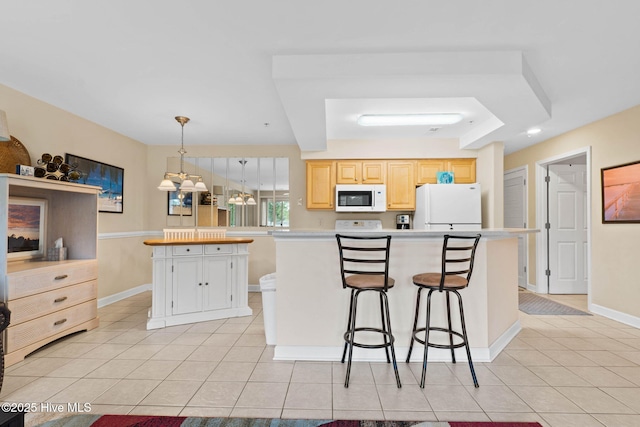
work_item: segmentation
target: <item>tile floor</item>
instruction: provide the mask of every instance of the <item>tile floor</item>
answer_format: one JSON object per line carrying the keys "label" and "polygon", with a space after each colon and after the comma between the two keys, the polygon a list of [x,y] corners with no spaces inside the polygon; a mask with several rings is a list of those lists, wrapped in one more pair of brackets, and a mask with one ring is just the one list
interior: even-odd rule
{"label": "tile floor", "polygon": [[[101,326],[97,329],[67,337],[40,350],[6,371],[0,400],[7,402],[90,402],[92,413],[155,414],[197,416],[343,419],[537,421],[546,426],[640,426],[640,330],[599,316],[532,316],[521,313],[522,331],[492,363],[475,364],[481,388],[473,388],[466,363],[432,363],[429,368],[427,385],[424,391],[418,387],[419,364],[400,364],[403,389],[396,389],[391,367],[383,363],[354,363],[349,390],[343,387],[344,365],[339,363],[277,362],[272,361],[273,347],[265,345],[260,293],[249,294],[254,316],[147,331],[144,326],[151,297],[148,291],[100,309]],[[586,309],[586,296],[554,296],[562,303]],[[49,412],[28,414],[27,426],[61,415]]]}

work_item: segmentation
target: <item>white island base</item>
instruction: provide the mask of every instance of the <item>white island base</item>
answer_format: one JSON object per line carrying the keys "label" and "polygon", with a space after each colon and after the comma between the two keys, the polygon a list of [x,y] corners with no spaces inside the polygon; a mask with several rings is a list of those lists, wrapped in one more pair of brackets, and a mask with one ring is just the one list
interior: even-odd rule
{"label": "white island base", "polygon": [[248,305],[248,245],[253,239],[235,238],[218,238],[220,239],[168,240],[161,239],[144,241],[146,245],[153,246],[153,276],[152,305],[147,323],[147,329],[156,329],[170,326],[228,318],[252,315],[252,310]]}
{"label": "white island base", "polygon": [[[344,347],[343,333],[346,329],[350,290],[342,288],[339,267],[339,255],[334,230],[302,232],[291,231],[273,232],[276,244],[277,299],[275,360],[339,361]],[[475,362],[491,362],[521,330],[518,316],[517,235],[536,230],[480,230],[482,237],[477,250],[472,278],[469,287],[461,291],[472,357]],[[382,230],[374,232],[354,232],[363,235],[392,235],[390,254],[390,276],[395,279],[395,287],[389,290],[390,317],[398,362],[406,359],[411,336],[417,288],[412,282],[412,276],[421,272],[440,271],[442,245],[444,232],[416,230]],[[380,327],[380,310],[377,295],[362,294],[358,304],[358,326]],[[432,326],[446,325],[446,304],[443,294],[434,293],[432,299]],[[378,349],[364,349],[356,347],[353,352],[354,361],[385,361],[385,351]],[[429,361],[451,361],[451,351],[429,348]],[[410,361],[422,361],[424,347],[416,343]],[[426,292],[423,292],[421,312],[418,325],[424,327],[426,308]],[[459,328],[455,297],[452,301],[453,324]],[[467,361],[463,348],[458,348],[456,355],[457,361]],[[451,232],[448,234],[469,235],[478,232]],[[376,343],[381,339],[372,337]]]}

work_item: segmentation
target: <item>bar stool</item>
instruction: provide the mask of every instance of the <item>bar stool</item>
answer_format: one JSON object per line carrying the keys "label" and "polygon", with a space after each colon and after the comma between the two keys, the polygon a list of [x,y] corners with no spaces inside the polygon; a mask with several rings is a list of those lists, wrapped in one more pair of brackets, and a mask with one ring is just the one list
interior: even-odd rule
{"label": "bar stool", "polygon": [[[413,280],[414,285],[418,286],[415,314],[411,340],[406,362],[409,363],[414,341],[424,344],[424,351],[422,373],[420,387],[424,388],[426,376],[428,348],[431,347],[451,350],[452,363],[456,363],[454,349],[461,347],[465,347],[469,366],[475,387],[479,387],[471,357],[466,330],[462,300],[458,291],[468,286],[472,273],[476,249],[481,236],[479,233],[474,237],[445,235],[442,253],[441,272],[433,273],[425,273],[414,275]],[[431,296],[434,291],[445,292],[446,298],[447,318],[448,328],[431,326]],[[458,300],[461,328],[461,332],[452,329],[450,303],[450,294],[455,294]],[[422,289],[428,289],[426,309],[426,325],[423,329],[417,327]],[[431,331],[443,332],[447,334],[449,338],[449,344],[442,344],[429,341]],[[416,336],[423,331],[425,332],[424,341]],[[462,340],[454,344],[454,335]]]}
{"label": "bar stool", "polygon": [[[393,363],[397,386],[401,387],[394,349],[394,338],[391,328],[387,290],[393,287],[395,282],[388,274],[389,266],[389,255],[391,236],[378,236],[374,237],[356,236],[347,236],[336,234],[340,257],[340,265],[343,288],[351,289],[350,305],[347,329],[344,335],[345,344],[341,362],[344,363],[348,353],[348,359],[346,375],[344,386],[348,388],[354,346],[368,349],[385,348],[387,363]],[[381,328],[356,326],[358,296],[362,293],[369,291],[378,292],[380,301]],[[371,344],[359,343],[355,341],[355,333],[364,331],[382,334],[384,342],[379,344]]]}

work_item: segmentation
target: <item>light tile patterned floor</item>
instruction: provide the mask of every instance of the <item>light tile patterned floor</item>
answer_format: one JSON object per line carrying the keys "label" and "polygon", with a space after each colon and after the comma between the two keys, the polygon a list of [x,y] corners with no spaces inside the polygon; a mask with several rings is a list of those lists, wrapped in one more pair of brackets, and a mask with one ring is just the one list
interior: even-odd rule
{"label": "light tile patterned floor", "polygon": [[[344,364],[328,362],[276,362],[272,360],[273,347],[265,345],[260,293],[250,293],[250,304],[255,313],[253,317],[238,318],[146,331],[145,326],[151,295],[147,292],[100,309],[100,328],[63,339],[33,354],[23,361],[7,369],[0,400],[7,402],[91,402],[92,413],[343,419],[537,421],[546,426],[640,426],[640,330],[597,316],[532,316],[521,313],[522,331],[492,363],[475,364],[481,388],[473,388],[466,363],[431,363],[425,390],[418,388],[419,364],[399,364],[403,388],[397,390],[391,367],[383,363],[356,363],[353,368],[350,388],[343,388]],[[586,296],[552,296],[554,300],[586,310]],[[51,413],[37,413],[27,416],[27,425],[33,425],[55,416]]]}

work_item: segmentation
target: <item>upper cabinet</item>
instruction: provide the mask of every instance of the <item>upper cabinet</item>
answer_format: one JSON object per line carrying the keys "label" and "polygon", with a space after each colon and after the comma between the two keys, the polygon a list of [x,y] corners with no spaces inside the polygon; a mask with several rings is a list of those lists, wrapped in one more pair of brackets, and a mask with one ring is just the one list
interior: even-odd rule
{"label": "upper cabinet", "polygon": [[306,167],[307,201],[306,205],[307,209],[334,209],[334,205],[336,178],[336,161],[306,161]]}
{"label": "upper cabinet", "polygon": [[426,159],[418,160],[417,165],[417,180],[416,185],[420,185],[437,182],[437,172],[448,171],[454,173],[454,183],[476,183],[476,158],[456,158],[454,159]]}
{"label": "upper cabinet", "polygon": [[395,160],[387,162],[387,210],[415,210],[415,168],[416,162],[412,160]]}
{"label": "upper cabinet", "polygon": [[367,160],[310,160],[306,162],[307,209],[335,209],[335,184],[386,184],[387,194],[387,210],[415,210],[415,187],[428,183],[437,183],[437,172],[448,171],[454,173],[454,183],[476,183],[476,158],[450,158],[448,159],[405,159],[381,160],[377,159]]}
{"label": "upper cabinet", "polygon": [[386,162],[382,160],[350,160],[346,161],[340,160],[336,162],[337,173],[336,182],[338,184],[385,184],[385,170]]}

